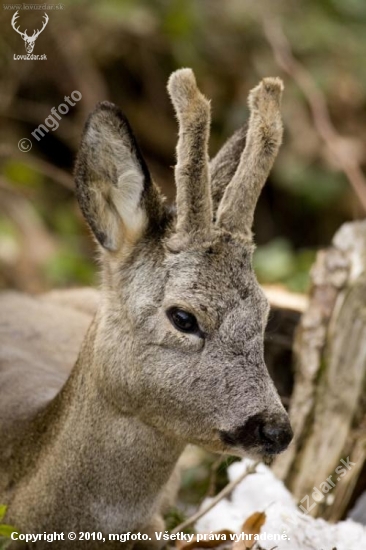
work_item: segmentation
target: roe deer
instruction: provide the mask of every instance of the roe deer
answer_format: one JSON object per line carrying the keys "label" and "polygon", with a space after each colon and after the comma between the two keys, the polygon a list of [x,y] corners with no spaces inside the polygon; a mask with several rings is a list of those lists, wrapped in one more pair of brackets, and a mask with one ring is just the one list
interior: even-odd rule
{"label": "roe deer", "polygon": [[[258,196],[271,168],[283,137],[280,110],[282,83],[278,78],[265,78],[249,95],[250,118],[247,130],[238,130],[210,164],[208,154],[210,108],[208,100],[199,92],[191,69],[182,69],[172,74],[167,86],[180,124],[175,175],[177,188],[176,213],[169,209],[152,179],[124,114],[110,102],[99,103],[86,124],[75,169],[77,197],[82,211],[98,243],[102,273],[101,299],[76,363],[65,384],[53,366],[43,365],[28,397],[22,389],[36,369],[35,361],[22,371],[5,359],[0,369],[0,502],[8,505],[7,522],[16,525],[22,533],[101,531],[107,536],[102,548],[113,548],[121,543],[108,542],[108,533],[142,532],[149,533],[163,529],[161,509],[175,465],[187,442],[200,445],[209,450],[237,455],[274,455],[286,449],[292,437],[290,423],[263,361],[263,339],[269,306],[252,269],[253,246],[251,228]],[[97,548],[100,542],[52,542],[53,548]],[[39,541],[31,547],[46,549],[48,542]],[[145,547],[159,545],[152,534]]]}

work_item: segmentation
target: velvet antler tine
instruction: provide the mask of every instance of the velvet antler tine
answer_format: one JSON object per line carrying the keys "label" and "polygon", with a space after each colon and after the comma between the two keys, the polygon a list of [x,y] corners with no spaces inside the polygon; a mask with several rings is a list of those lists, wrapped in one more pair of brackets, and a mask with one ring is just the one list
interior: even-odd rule
{"label": "velvet antler tine", "polygon": [[226,142],[211,161],[210,163],[211,185],[212,190],[213,212],[215,213],[222,198],[226,188],[232,179],[239,164],[240,158],[245,146],[247,129],[247,124],[238,129]]}
{"label": "velvet antler tine", "polygon": [[280,104],[283,87],[282,81],[277,78],[265,78],[259,85],[250,92],[248,102],[250,110],[250,116],[245,148],[241,156],[239,164],[231,181],[227,187],[217,212],[217,225],[233,233],[244,233],[251,237],[251,229],[253,222],[254,212],[260,192],[268,176],[278,152],[282,139],[283,127],[280,112]]}
{"label": "velvet antler tine", "polygon": [[212,205],[210,184],[208,146],[210,119],[210,103],[198,90],[193,72],[189,69],[181,69],[172,74],[168,83],[168,89],[179,123],[179,135],[177,147],[177,163],[175,169],[175,176],[177,188],[177,222],[176,233],[208,235],[212,224]]}

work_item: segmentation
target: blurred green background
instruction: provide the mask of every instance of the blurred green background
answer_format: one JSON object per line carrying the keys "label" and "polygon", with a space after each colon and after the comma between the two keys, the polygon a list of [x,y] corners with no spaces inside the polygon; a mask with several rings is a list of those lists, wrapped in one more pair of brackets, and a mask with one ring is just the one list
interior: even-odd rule
{"label": "blurred green background", "polygon": [[[73,193],[72,168],[83,124],[97,101],[108,99],[119,105],[128,117],[154,176],[170,200],[174,199],[173,169],[177,127],[166,92],[166,82],[170,73],[179,67],[189,66],[194,69],[200,87],[212,101],[213,118],[210,151],[213,156],[226,138],[247,119],[246,102],[247,93],[263,76],[280,75],[286,84],[283,105],[285,136],[281,152],[259,202],[255,222],[257,248],[255,263],[260,282],[281,283],[296,291],[307,291],[309,271],[317,249],[328,244],[337,228],[344,222],[365,215],[357,198],[316,131],[306,99],[292,79],[279,68],[263,31],[263,18],[278,18],[291,44],[294,54],[307,69],[326,99],[332,120],[340,134],[347,136],[362,166],[366,159],[366,31],[366,2],[362,0],[253,1],[249,0],[138,0],[64,2],[64,10],[48,11],[49,23],[36,42],[34,54],[47,54],[47,61],[21,61],[12,59],[14,54],[25,54],[24,42],[11,26],[12,10],[1,9],[0,60],[1,67],[0,106],[0,286],[38,292],[56,286],[95,284],[97,280],[93,243],[79,212]],[[84,96],[62,119],[58,129],[45,135],[38,143],[30,133],[75,89]],[[39,28],[44,11],[20,10],[18,22],[21,30]],[[32,139],[32,151],[21,153],[16,145],[21,138]]]}

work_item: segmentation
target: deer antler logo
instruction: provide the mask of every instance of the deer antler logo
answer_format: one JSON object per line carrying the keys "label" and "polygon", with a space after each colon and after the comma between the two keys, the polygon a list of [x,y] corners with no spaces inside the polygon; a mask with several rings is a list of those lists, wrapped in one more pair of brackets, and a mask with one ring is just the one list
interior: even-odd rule
{"label": "deer antler logo", "polygon": [[16,21],[19,16],[18,11],[16,11],[12,18],[11,24],[14,30],[19,33],[25,42],[25,46],[27,53],[32,53],[34,48],[35,42],[39,35],[43,31],[47,24],[49,19],[48,15],[45,12],[44,17],[43,27],[39,30],[34,30],[33,35],[29,37],[27,34],[27,29],[23,32],[20,31],[19,27],[16,26]]}

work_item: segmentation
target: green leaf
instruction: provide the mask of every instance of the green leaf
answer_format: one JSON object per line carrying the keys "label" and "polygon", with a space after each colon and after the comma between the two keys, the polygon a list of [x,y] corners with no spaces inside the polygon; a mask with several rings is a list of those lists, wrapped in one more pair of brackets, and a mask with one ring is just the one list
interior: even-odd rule
{"label": "green leaf", "polygon": [[48,260],[44,267],[45,273],[51,284],[61,286],[65,286],[75,281],[87,285],[93,284],[94,280],[94,268],[89,260],[76,251],[63,249],[60,249]]}
{"label": "green leaf", "polygon": [[17,531],[16,527],[9,525],[4,524],[0,524],[0,536],[6,537],[10,539],[11,535],[14,531],[17,532]]}
{"label": "green leaf", "polygon": [[264,283],[273,283],[281,281],[293,273],[295,265],[295,256],[290,244],[285,238],[276,238],[267,244],[261,246],[256,249],[254,257],[254,266],[260,281]]}
{"label": "green leaf", "polygon": [[3,519],[6,513],[7,507],[6,505],[0,505],[0,522]]}
{"label": "green leaf", "polygon": [[9,160],[4,167],[4,175],[15,185],[17,185],[34,188],[39,188],[42,184],[43,179],[39,172],[32,167],[23,162],[19,160]]}

